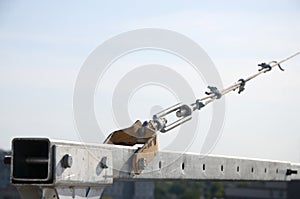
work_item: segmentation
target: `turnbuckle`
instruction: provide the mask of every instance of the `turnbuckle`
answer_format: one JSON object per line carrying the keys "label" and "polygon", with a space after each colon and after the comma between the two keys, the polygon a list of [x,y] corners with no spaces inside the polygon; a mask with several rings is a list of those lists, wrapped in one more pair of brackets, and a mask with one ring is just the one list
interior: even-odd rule
{"label": "turnbuckle", "polygon": [[[164,133],[192,119],[192,112],[193,110],[191,106],[185,104],[179,103],[166,109],[154,115],[152,120],[153,126],[155,130]],[[172,114],[170,113],[176,112],[176,115],[179,119],[167,125],[167,121],[165,118],[166,116]]]}

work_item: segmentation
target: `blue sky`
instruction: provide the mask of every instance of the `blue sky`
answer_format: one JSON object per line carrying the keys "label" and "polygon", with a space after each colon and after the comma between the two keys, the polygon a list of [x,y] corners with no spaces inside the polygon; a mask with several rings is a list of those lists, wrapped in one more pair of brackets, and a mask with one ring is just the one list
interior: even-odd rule
{"label": "blue sky", "polygon": [[[8,149],[12,138],[16,136],[44,136],[61,139],[78,140],[73,118],[72,105],[73,90],[80,67],[91,52],[104,41],[122,32],[145,27],[161,28],[176,31],[189,37],[201,45],[214,62],[226,86],[241,78],[258,70],[256,64],[265,61],[280,59],[300,50],[300,2],[295,0],[235,1],[142,1],[50,1],[46,2],[36,1],[0,1],[0,113],[1,148]],[[300,88],[299,71],[300,58],[298,57],[283,65],[287,69],[283,74],[275,70],[265,76],[251,82],[243,95],[230,94],[226,99],[226,119],[222,136],[213,153],[218,154],[296,161],[300,161],[300,141],[298,120],[300,111],[300,94],[296,91]],[[196,152],[203,136],[199,135],[190,150]],[[145,105],[141,105],[140,112],[150,112]],[[160,55],[153,58],[165,59]],[[162,105],[169,100],[162,99]],[[142,100],[143,94],[136,98]],[[210,114],[203,112],[202,117]]]}

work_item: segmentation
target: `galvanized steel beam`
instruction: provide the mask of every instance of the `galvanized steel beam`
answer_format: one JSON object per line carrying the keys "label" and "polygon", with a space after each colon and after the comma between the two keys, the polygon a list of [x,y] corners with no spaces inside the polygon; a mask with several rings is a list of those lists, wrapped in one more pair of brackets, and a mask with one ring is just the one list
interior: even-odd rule
{"label": "galvanized steel beam", "polygon": [[[89,144],[76,142],[60,141],[38,138],[17,138],[13,140],[12,151],[11,178],[12,184],[16,186],[25,193],[26,188],[39,187],[43,189],[44,198],[49,195],[61,198],[75,197],[76,198],[97,198],[97,194],[101,195],[104,187],[112,185],[113,181],[128,181],[147,180],[151,181],[174,180],[206,180],[269,181],[281,181],[300,180],[300,165],[284,161],[274,161],[234,157],[211,155],[204,156],[199,154],[164,151],[159,151],[154,158],[144,169],[139,176],[135,174],[133,169],[132,160],[137,149],[136,147],[131,147],[106,144]],[[34,172],[40,172],[43,174],[38,174]]]}

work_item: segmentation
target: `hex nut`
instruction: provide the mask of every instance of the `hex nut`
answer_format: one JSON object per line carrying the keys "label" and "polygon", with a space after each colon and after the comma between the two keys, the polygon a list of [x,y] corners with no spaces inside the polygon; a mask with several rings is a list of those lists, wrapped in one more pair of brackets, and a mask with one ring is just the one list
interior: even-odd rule
{"label": "hex nut", "polygon": [[71,167],[73,163],[73,159],[71,155],[67,154],[63,156],[61,163],[63,168],[71,168]]}

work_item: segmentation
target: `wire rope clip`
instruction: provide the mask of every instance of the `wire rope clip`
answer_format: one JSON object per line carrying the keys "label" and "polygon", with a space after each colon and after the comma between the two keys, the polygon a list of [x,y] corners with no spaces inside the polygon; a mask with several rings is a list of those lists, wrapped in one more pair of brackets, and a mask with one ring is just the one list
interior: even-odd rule
{"label": "wire rope clip", "polygon": [[[273,66],[278,65],[278,66],[281,71],[285,71],[284,70],[277,61],[270,61],[272,62],[267,63],[269,64],[263,63],[257,65],[261,67],[258,71],[263,71],[261,70],[268,69],[264,72],[272,71],[271,70]],[[275,64],[272,66],[271,65],[271,64]]]}
{"label": "wire rope clip", "polygon": [[208,89],[211,90],[209,92],[205,92],[206,95],[215,94],[213,95],[217,98],[215,99],[220,99],[222,97],[222,93],[219,91],[217,87],[209,86],[208,85]]}
{"label": "wire rope clip", "polygon": [[244,79],[240,79],[237,81],[241,83],[240,84],[238,88],[239,88],[238,93],[239,94],[245,90],[245,86],[246,82]]}
{"label": "wire rope clip", "polygon": [[262,63],[257,65],[261,67],[261,68],[257,70],[259,71],[263,71],[261,70],[267,69],[265,72],[271,71],[272,67],[271,68],[270,64]]}
{"label": "wire rope clip", "polygon": [[195,100],[197,101],[193,104],[193,110],[199,109],[197,110],[199,110],[205,106],[205,105],[202,101],[198,99],[199,100]]}

